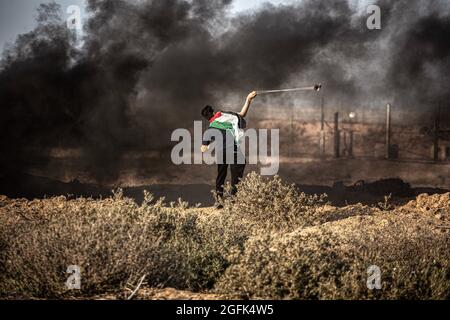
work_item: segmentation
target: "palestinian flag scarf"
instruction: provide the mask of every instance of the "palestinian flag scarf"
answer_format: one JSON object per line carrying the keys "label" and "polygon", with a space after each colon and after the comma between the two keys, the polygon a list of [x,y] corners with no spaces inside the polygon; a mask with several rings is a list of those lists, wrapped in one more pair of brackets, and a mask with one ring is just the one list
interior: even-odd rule
{"label": "palestinian flag scarf", "polygon": [[240,140],[244,135],[244,131],[239,128],[239,119],[236,115],[229,113],[221,112],[217,112],[214,117],[210,119],[210,128],[213,128],[221,130],[230,131],[233,135],[237,144],[239,144]]}

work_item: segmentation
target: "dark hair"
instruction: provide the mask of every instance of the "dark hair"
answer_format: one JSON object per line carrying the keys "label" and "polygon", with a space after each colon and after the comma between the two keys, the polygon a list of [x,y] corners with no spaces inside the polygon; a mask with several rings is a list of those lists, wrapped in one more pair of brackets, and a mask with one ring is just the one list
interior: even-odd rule
{"label": "dark hair", "polygon": [[208,106],[204,107],[201,113],[203,117],[207,119],[208,121],[212,118],[214,117],[214,108],[212,106],[206,105]]}

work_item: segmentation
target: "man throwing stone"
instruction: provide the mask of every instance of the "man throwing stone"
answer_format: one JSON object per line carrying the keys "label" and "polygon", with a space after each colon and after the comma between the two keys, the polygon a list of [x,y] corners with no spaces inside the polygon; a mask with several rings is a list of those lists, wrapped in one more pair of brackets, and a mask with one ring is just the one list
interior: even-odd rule
{"label": "man throwing stone", "polygon": [[244,135],[244,130],[246,126],[245,118],[253,100],[258,94],[254,91],[248,95],[248,97],[240,113],[219,111],[215,111],[213,107],[209,106],[204,107],[202,111],[202,116],[209,121],[209,128],[204,135],[204,140],[201,149],[202,153],[207,152],[212,142],[216,142],[215,150],[218,169],[216,184],[216,207],[220,208],[221,206],[218,200],[223,197],[224,186],[227,175],[228,167],[230,167],[231,177],[231,192],[233,196],[237,191],[236,186],[243,177],[246,164],[245,157],[240,149],[239,145]]}

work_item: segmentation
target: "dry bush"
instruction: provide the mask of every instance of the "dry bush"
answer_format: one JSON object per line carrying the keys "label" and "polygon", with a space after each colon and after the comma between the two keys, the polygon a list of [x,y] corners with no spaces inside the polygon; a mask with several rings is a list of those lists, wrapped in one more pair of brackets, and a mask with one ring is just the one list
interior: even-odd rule
{"label": "dry bush", "polygon": [[[65,290],[67,265],[79,265],[82,269],[82,291],[77,293],[86,296],[124,288],[127,283],[134,283],[145,274],[147,287],[172,287],[185,290],[202,291],[213,288],[219,294],[242,298],[309,299],[363,299],[367,298],[450,299],[450,233],[437,227],[444,222],[434,216],[437,211],[446,213],[450,204],[449,195],[422,197],[403,207],[386,211],[361,205],[336,208],[326,203],[324,196],[309,196],[299,192],[294,185],[285,184],[279,178],[265,179],[251,173],[240,184],[236,198],[225,198],[223,211],[207,211],[196,208],[189,208],[182,202],[168,206],[146,194],[142,206],[124,197],[119,190],[114,197],[102,200],[83,199],[69,200],[63,197],[41,200],[10,200],[0,196],[0,296],[51,297],[66,297],[77,292]],[[380,266],[382,273],[383,290],[369,291],[366,286],[367,268],[372,265]],[[424,210],[433,214],[423,214]]]}
{"label": "dry bush", "polygon": [[226,195],[223,201],[224,209],[224,213],[247,222],[254,229],[262,230],[271,229],[290,229],[304,226],[312,224],[318,219],[321,214],[319,210],[326,203],[326,195],[319,195],[310,196],[298,191],[294,184],[286,184],[277,176],[270,179],[266,179],[253,172],[246,176],[239,185],[236,198],[229,196],[230,187],[226,187]]}
{"label": "dry bush", "polygon": [[[216,285],[216,292],[227,293],[239,298],[309,299],[450,299],[450,234],[440,232],[411,217],[380,213],[370,217],[355,217],[319,226],[300,229],[288,234],[273,233],[253,238],[248,241],[244,254],[237,258]],[[381,267],[382,290],[367,290],[367,268],[373,265]]]}
{"label": "dry bush", "polygon": [[1,238],[7,245],[2,255],[4,268],[3,278],[0,284],[0,292],[4,295],[21,295],[43,297],[59,297],[67,293],[65,283],[69,275],[65,273],[69,265],[79,265],[82,269],[82,290],[79,294],[87,295],[103,291],[122,289],[127,282],[134,282],[145,273],[148,286],[168,286],[193,290],[208,289],[228,265],[226,259],[227,251],[237,247],[242,247],[245,239],[230,221],[219,219],[213,223],[199,223],[198,215],[192,210],[188,210],[183,203],[164,208],[161,201],[154,204],[149,203],[152,199],[147,195],[146,200],[140,207],[134,201],[125,198],[119,193],[114,198],[97,201],[86,199],[80,199],[68,201],[63,197],[39,201],[35,201],[35,206],[17,207],[17,202],[2,208],[1,217],[11,216],[14,211],[21,212],[20,219],[4,232]]}

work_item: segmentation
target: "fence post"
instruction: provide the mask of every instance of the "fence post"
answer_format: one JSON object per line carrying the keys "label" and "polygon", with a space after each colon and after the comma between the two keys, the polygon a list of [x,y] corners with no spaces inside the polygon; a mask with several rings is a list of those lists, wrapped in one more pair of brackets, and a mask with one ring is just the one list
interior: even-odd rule
{"label": "fence post", "polygon": [[324,97],[322,97],[321,106],[321,123],[320,140],[319,144],[320,152],[320,156],[323,157],[325,156],[325,122],[324,101]]}
{"label": "fence post", "polygon": [[386,148],[385,153],[385,157],[388,161],[390,159],[391,153],[391,104],[387,104],[386,109],[386,136],[385,146]]}
{"label": "fence post", "polygon": [[334,152],[335,158],[340,158],[340,139],[339,120],[339,113],[337,112],[335,113],[334,126]]}
{"label": "fence post", "polygon": [[435,162],[438,162],[439,160],[439,142],[440,122],[440,107],[435,118],[434,128],[433,151],[433,157]]}

